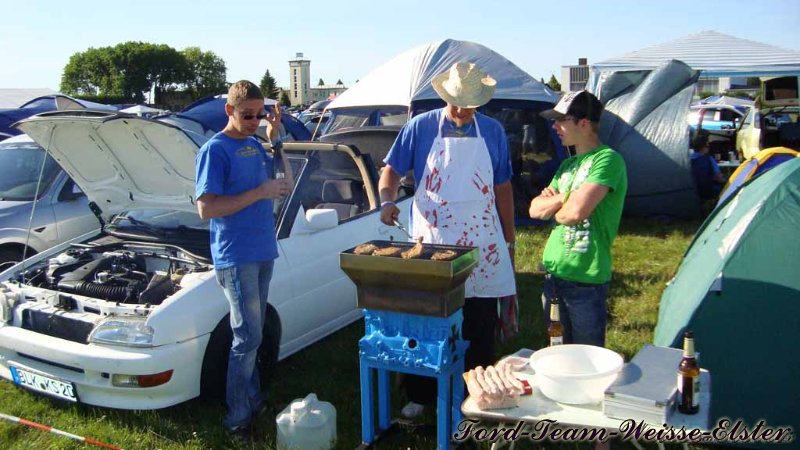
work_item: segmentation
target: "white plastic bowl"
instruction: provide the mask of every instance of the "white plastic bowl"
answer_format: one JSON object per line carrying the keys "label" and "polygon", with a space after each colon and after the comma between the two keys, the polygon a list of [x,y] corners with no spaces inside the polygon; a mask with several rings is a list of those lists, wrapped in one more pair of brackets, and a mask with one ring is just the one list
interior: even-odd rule
{"label": "white plastic bowl", "polygon": [[568,344],[544,348],[535,352],[530,358],[530,363],[536,374],[535,382],[544,395],[555,401],[570,404],[576,404],[595,403],[603,400],[606,388],[614,381],[623,365],[623,358],[617,353],[602,347],[578,344]]}

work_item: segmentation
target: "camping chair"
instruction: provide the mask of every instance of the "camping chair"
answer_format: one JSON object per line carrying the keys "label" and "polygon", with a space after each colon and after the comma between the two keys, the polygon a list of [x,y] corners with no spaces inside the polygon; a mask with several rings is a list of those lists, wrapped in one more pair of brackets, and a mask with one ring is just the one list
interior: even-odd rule
{"label": "camping chair", "polygon": [[333,209],[337,211],[339,221],[345,220],[361,212],[361,205],[363,204],[364,196],[363,187],[359,181],[351,179],[344,179],[340,180],[325,180],[323,184],[322,195],[322,203],[316,206],[316,209]]}

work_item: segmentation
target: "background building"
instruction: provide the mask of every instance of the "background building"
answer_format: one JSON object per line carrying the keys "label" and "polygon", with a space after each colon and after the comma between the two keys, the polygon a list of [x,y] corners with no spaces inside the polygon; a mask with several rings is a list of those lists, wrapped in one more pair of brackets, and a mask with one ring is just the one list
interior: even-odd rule
{"label": "background building", "polygon": [[587,58],[578,58],[578,65],[562,66],[561,69],[561,78],[560,82],[562,91],[568,92],[581,90],[585,87],[589,77],[589,67],[587,64]]}
{"label": "background building", "polygon": [[314,102],[334,98],[343,92],[347,89],[341,81],[340,79],[335,85],[320,85],[312,87],[310,91],[311,102]]}
{"label": "background building", "polygon": [[310,71],[310,60],[303,59],[303,53],[296,53],[296,59],[289,61],[290,72],[288,92],[289,90],[289,98],[293,106],[308,105],[311,100],[309,97]]}
{"label": "background building", "polygon": [[326,85],[310,86],[310,81],[311,77],[310,70],[310,60],[303,57],[303,53],[296,53],[296,58],[289,61],[290,81],[287,91],[292,106],[307,106],[314,102],[334,97],[347,89],[340,79],[336,85]]}
{"label": "background building", "polygon": [[693,69],[701,71],[696,91],[721,93],[729,90],[747,87],[747,79],[753,77],[764,77],[790,75],[800,72],[800,52],[728,35],[714,31],[702,31],[670,41],[648,47],[589,65],[581,58],[577,66],[562,66],[562,75],[561,84],[564,91],[578,90],[584,87],[587,82],[583,77],[585,69],[590,89],[601,74],[616,71],[625,71],[650,70],[674,59],[681,61]]}

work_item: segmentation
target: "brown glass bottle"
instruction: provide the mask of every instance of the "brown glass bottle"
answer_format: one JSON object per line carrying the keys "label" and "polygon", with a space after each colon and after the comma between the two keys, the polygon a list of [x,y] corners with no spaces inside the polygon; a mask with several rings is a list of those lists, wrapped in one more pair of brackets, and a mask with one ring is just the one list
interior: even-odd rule
{"label": "brown glass bottle", "polygon": [[549,345],[552,346],[563,344],[563,327],[560,321],[559,302],[557,298],[553,298],[550,307],[550,323],[548,327]]}
{"label": "brown glass bottle", "polygon": [[699,385],[700,369],[696,360],[693,336],[692,331],[686,331],[684,335],[683,357],[679,365],[677,381],[678,395],[678,411],[684,414],[694,414],[698,412],[699,408]]}

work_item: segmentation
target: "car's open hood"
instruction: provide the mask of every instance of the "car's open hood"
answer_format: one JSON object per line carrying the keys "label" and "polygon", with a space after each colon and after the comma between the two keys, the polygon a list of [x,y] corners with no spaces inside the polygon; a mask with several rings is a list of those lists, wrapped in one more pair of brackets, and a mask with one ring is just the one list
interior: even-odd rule
{"label": "car's open hood", "polygon": [[774,78],[766,79],[761,82],[761,95],[759,101],[761,109],[770,108],[792,106],[796,106],[800,105],[800,96],[798,92],[798,86],[800,79],[798,76],[784,76]]}
{"label": "car's open hood", "polygon": [[64,111],[40,114],[24,120],[15,125],[49,151],[91,200],[97,204],[105,218],[121,211],[146,208],[164,208],[191,211],[197,211],[194,202],[195,156],[205,137],[194,136],[172,125],[148,119],[137,118],[124,114],[115,114],[93,111]]}

